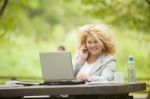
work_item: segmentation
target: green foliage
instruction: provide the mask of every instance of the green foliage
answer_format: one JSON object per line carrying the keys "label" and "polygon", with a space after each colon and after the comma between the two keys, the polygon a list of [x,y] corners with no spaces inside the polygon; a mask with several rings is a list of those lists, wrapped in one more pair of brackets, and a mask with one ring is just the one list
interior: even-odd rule
{"label": "green foliage", "polygon": [[83,7],[82,7],[85,12],[85,14],[96,17],[97,18],[103,20],[109,24],[112,24],[118,26],[126,27],[132,29],[144,30],[149,31],[150,19],[150,4],[145,0],[116,0],[112,2],[111,0],[82,0]]}
{"label": "green foliage", "polygon": [[[118,30],[114,31],[114,32],[118,34],[115,34],[116,38],[117,50],[116,57],[118,61],[117,60],[118,66],[118,71],[124,71],[126,76],[127,76],[127,63],[129,55],[133,55],[136,65],[136,71],[137,77],[146,77],[144,76],[148,77],[147,73],[149,72],[149,68],[150,62],[149,63],[150,53],[150,39],[149,34],[146,34],[142,32],[140,32],[136,30],[134,31],[121,29],[121,30],[116,29]],[[122,31],[121,33],[119,32]]]}

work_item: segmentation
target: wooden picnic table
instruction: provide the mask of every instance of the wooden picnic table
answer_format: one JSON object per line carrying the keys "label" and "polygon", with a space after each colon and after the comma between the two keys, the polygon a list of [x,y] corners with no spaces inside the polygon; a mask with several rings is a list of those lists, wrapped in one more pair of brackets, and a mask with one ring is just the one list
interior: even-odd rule
{"label": "wooden picnic table", "polygon": [[9,99],[14,98],[22,98],[25,96],[37,96],[41,95],[41,96],[45,95],[49,96],[62,95],[69,95],[69,97],[67,98],[74,99],[110,99],[133,99],[133,97],[128,95],[130,94],[129,93],[140,91],[142,91],[146,89],[146,84],[141,82],[136,82],[134,83],[106,83],[94,84],[86,85],[88,84],[72,85],[43,85],[25,86],[21,86],[17,87],[13,86],[5,86],[1,85],[0,88],[0,99],[8,98]]}

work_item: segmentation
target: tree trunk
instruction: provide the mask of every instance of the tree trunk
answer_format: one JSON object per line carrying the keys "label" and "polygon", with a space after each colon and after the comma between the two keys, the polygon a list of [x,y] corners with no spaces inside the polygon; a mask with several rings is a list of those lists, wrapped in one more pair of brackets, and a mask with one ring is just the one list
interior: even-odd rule
{"label": "tree trunk", "polygon": [[7,5],[8,4],[8,0],[3,0],[2,2],[2,6],[0,8],[0,18],[1,18]]}

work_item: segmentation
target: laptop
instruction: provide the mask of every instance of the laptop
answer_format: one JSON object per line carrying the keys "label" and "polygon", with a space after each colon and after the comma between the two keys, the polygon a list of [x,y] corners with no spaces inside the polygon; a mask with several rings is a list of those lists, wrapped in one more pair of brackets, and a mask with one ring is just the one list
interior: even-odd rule
{"label": "laptop", "polygon": [[74,75],[72,63],[71,54],[70,52],[60,51],[56,51],[58,52],[41,52],[39,53],[41,66],[43,80],[43,84],[50,85],[67,85],[72,84],[70,85],[75,84],[82,84],[86,82],[84,81],[82,81],[76,80]]}

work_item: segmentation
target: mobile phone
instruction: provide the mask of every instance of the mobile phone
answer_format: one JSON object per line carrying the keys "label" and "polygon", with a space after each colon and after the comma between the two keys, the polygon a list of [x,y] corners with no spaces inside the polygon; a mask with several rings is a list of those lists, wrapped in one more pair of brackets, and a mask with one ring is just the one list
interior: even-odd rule
{"label": "mobile phone", "polygon": [[83,53],[87,52],[88,50],[86,45],[84,45],[83,49]]}

